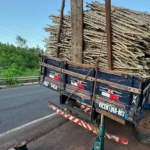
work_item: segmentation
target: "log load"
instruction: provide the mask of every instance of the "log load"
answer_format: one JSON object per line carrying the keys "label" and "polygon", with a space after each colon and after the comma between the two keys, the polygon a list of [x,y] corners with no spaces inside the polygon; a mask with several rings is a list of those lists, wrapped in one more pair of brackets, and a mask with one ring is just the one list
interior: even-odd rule
{"label": "log load", "polygon": [[[141,12],[119,7],[112,6],[111,11],[112,11],[111,15],[112,31],[112,53],[113,69],[119,71],[125,72],[126,73],[139,75],[143,77],[150,77],[150,15],[146,12]],[[84,11],[84,25],[83,34],[84,38],[83,55],[83,63],[86,64],[93,65],[98,58],[99,60],[99,68],[108,68],[107,52],[106,29],[106,22],[105,5],[98,2],[92,2],[87,4],[88,11]],[[54,15],[50,15],[50,19],[53,21],[54,25],[46,25],[45,31],[49,32],[50,36],[44,39],[46,49],[46,53],[51,56],[56,57],[56,50],[59,45],[59,58],[67,60],[71,60],[71,24],[70,13],[69,13],[63,17],[63,23],[61,35],[60,40],[60,44],[59,42],[57,46],[57,37],[59,26],[60,16]]]}

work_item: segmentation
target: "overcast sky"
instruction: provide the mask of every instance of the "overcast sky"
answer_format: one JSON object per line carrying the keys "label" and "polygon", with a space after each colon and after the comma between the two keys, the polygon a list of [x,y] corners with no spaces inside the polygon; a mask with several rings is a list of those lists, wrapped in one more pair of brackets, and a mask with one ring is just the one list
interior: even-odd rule
{"label": "overcast sky", "polygon": [[[51,24],[51,22],[48,16],[51,14],[57,14],[61,13],[57,10],[60,10],[61,6],[62,0],[0,0],[0,42],[7,43],[15,44],[15,39],[18,34],[27,40],[27,44],[30,48],[31,47],[38,45],[42,48],[44,47],[43,39],[44,37],[48,37],[48,33],[47,33],[42,29],[47,26],[45,25],[47,24]],[[117,6],[121,6],[136,10],[145,11],[149,12],[150,14],[150,0],[112,0],[112,4]],[[69,11],[70,9],[70,0],[66,0],[65,11],[65,13]],[[92,0],[84,0],[84,10],[85,8],[85,4],[86,2],[90,2]],[[97,1],[101,2],[105,2],[102,0],[97,0]]]}

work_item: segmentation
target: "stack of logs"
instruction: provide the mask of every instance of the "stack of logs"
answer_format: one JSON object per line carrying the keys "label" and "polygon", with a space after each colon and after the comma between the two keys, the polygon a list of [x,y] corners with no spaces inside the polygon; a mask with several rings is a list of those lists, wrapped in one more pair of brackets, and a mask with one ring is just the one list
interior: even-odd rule
{"label": "stack of logs", "polygon": [[[150,70],[150,14],[144,12],[140,12],[118,7],[112,6],[111,10],[112,12],[111,16],[112,26],[112,54],[113,68],[114,70],[125,71],[131,74],[137,74],[141,76],[149,76]],[[107,54],[106,29],[105,5],[97,2],[93,2],[91,3],[87,3],[88,10],[84,12],[84,27],[83,34],[84,38],[83,55],[83,63],[91,65],[94,64],[96,59],[99,59],[99,68],[107,68],[108,66]],[[49,25],[44,30],[50,33],[50,37],[45,39],[45,45],[47,50],[46,53],[51,56],[56,56],[56,50],[59,45],[59,57],[67,60],[71,60],[71,25],[70,12],[67,16],[66,14],[63,19],[63,23],[60,42],[57,46],[57,38],[60,20],[60,16],[52,15],[50,17],[55,25]]]}

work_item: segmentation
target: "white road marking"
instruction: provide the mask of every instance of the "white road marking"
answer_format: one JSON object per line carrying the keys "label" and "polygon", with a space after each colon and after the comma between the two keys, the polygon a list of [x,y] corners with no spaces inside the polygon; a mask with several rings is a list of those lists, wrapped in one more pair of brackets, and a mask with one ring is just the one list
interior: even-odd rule
{"label": "white road marking", "polygon": [[24,128],[30,125],[34,124],[43,120],[51,117],[56,115],[58,113],[53,113],[51,114],[46,116],[33,121],[23,125],[10,130],[0,134],[0,138],[4,136],[19,130]]}

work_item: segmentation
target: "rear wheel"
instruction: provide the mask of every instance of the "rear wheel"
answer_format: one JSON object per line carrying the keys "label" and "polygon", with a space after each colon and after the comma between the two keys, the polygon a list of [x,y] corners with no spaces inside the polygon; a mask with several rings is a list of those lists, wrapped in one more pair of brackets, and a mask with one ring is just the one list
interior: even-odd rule
{"label": "rear wheel", "polygon": [[149,144],[150,146],[150,117],[146,117],[146,118],[141,119],[138,124],[137,127],[137,136],[138,140],[142,142],[142,143]]}

